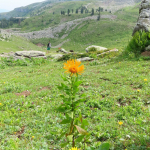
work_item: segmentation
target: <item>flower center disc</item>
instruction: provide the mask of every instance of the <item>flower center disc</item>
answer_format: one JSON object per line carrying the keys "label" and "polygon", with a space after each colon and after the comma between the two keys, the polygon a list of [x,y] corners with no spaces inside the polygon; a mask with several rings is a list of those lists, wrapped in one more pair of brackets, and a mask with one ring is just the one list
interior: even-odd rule
{"label": "flower center disc", "polygon": [[75,66],[70,66],[69,71],[72,73],[77,73],[77,67]]}

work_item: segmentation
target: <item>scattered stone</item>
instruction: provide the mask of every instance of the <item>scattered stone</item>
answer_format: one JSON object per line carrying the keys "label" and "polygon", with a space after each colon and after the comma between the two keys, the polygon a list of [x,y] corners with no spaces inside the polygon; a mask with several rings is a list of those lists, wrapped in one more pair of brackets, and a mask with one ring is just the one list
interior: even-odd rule
{"label": "scattered stone", "polygon": [[85,49],[88,54],[89,49],[93,47],[96,48],[97,51],[103,51],[107,50],[107,48],[99,46],[93,45],[90,46]]}
{"label": "scattered stone", "polygon": [[19,51],[15,52],[16,57],[17,56],[21,56],[29,58],[34,57],[45,56],[45,52],[37,51]]}
{"label": "scattered stone", "polygon": [[60,52],[68,54],[66,53],[68,53],[65,49],[61,48],[56,52]]}
{"label": "scattered stone", "polygon": [[51,55],[48,57],[56,59],[63,57],[65,55],[59,54],[54,54],[56,55]]}
{"label": "scattered stone", "polygon": [[95,59],[88,57],[84,57],[82,58],[78,58],[77,60],[82,62],[83,61],[93,61]]}
{"label": "scattered stone", "polygon": [[75,51],[71,50],[68,52],[72,52],[71,53]]}
{"label": "scattered stone", "polygon": [[1,52],[0,57],[4,57],[8,58],[13,57],[16,61],[18,59],[31,58],[31,57],[38,58],[42,58],[46,59],[48,57],[45,56],[45,52],[37,51],[18,51],[16,52],[2,53]]}

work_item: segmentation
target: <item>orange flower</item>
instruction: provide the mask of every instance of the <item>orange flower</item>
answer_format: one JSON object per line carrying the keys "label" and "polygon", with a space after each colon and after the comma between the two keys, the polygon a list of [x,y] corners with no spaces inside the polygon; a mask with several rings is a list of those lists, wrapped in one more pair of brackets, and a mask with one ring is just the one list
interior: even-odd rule
{"label": "orange flower", "polygon": [[79,67],[79,65],[82,63],[79,61],[75,60],[71,59],[73,60],[68,60],[67,63],[64,63],[64,67],[62,67],[68,71],[64,71],[67,73],[71,73],[71,77],[73,74],[80,74],[80,76],[82,72],[83,74],[84,66],[85,65],[83,65]]}

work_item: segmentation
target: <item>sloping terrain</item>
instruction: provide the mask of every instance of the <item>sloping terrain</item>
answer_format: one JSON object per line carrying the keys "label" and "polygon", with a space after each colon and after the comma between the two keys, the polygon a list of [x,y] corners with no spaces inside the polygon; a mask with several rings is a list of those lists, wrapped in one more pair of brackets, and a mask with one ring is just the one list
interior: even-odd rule
{"label": "sloping terrain", "polygon": [[41,48],[40,48],[34,44],[32,43],[28,40],[22,37],[19,37],[19,38],[15,36],[14,36],[10,33],[2,32],[1,30],[0,39],[0,53],[7,53],[13,51],[13,52],[23,50],[41,50]]}
{"label": "sloping terrain", "polygon": [[27,17],[39,15],[44,13],[47,9],[55,10],[57,13],[57,10],[55,9],[51,9],[56,5],[60,5],[58,4],[63,3],[69,1],[74,1],[75,3],[84,2],[88,9],[89,8],[98,8],[100,6],[104,8],[105,9],[111,10],[113,12],[117,10],[126,6],[132,6],[136,3],[141,1],[139,0],[123,0],[125,1],[119,0],[93,0],[92,2],[88,0],[45,0],[47,1],[36,3],[34,3],[24,7],[20,7],[16,8],[12,11],[4,13],[0,13],[0,19],[2,18],[19,17]]}
{"label": "sloping terrain", "polygon": [[[102,2],[104,5],[104,2],[96,1],[95,3],[86,1],[73,1],[71,2],[67,2],[55,3],[51,9],[45,8],[43,15],[35,16],[26,19],[20,23],[20,26],[18,24],[14,25],[15,29],[7,29],[7,31],[15,35],[19,35],[31,40],[31,41],[36,44],[40,43],[46,46],[48,41],[50,40],[52,44],[52,48],[57,48],[61,46],[68,50],[72,49],[76,51],[84,51],[85,48],[90,45],[100,45],[109,48],[114,48],[123,49],[125,45],[122,47],[122,43],[124,40],[124,44],[128,43],[132,33],[132,30],[136,23],[138,16],[138,3],[134,6],[128,6],[118,10],[114,13],[110,13],[109,11],[104,11],[100,13],[100,19],[101,20],[97,21],[98,11],[91,17],[91,13],[85,13],[81,14],[80,12],[77,14],[74,12],[67,15],[61,15],[59,12],[62,10],[72,9],[75,11],[75,8],[86,7],[89,9],[93,7],[97,8]],[[110,4],[114,3],[114,1],[106,1]],[[16,30],[16,27],[19,27],[21,28]],[[55,14],[51,13],[55,10]]]}

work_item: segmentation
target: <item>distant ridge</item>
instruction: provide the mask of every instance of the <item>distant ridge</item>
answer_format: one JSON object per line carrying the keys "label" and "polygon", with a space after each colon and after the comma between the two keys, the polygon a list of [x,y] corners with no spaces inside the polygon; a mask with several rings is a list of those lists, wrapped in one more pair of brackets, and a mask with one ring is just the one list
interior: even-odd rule
{"label": "distant ridge", "polygon": [[[91,2],[90,0],[44,0],[46,1],[34,3],[23,7],[19,7],[14,9],[14,10],[8,12],[7,10],[1,10],[0,8],[0,19],[4,18],[8,19],[6,18],[15,17],[29,17],[33,14],[41,14],[38,12],[41,12],[45,10],[45,8],[50,8],[57,3],[67,2],[72,1],[84,1],[88,3],[89,2]],[[92,2],[103,2],[107,7],[107,5],[110,6],[113,4],[114,5],[121,5],[125,4],[132,5],[135,3],[141,2],[141,0],[123,0],[125,1],[121,0],[93,0]]]}

